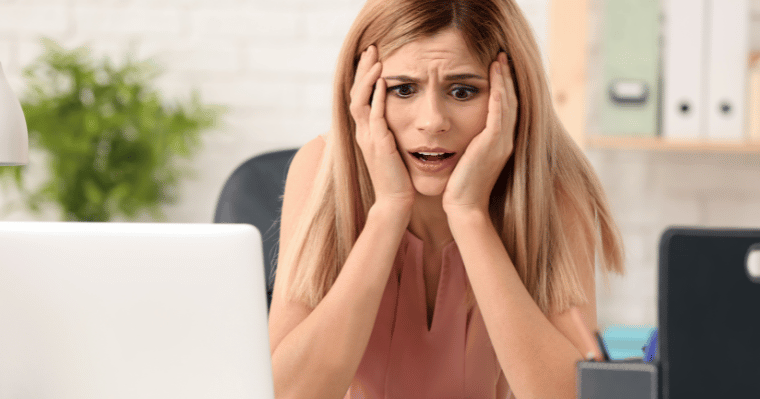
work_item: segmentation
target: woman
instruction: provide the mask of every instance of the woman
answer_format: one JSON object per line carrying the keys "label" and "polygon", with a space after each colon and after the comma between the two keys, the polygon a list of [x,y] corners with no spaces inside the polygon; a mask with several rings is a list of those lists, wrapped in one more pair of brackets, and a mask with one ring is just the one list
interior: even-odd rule
{"label": "woman", "polygon": [[553,110],[538,50],[529,26],[513,0],[369,0],[358,15],[340,52],[334,89],[333,127],[326,138],[317,137],[298,151],[288,173],[282,210],[279,263],[270,313],[270,341],[277,398],[506,398],[575,398],[575,363],[583,357],[581,334],[571,321],[569,309],[578,308],[592,330],[596,328],[594,260],[598,253],[603,271],[623,272],[621,243],[598,181],[589,164],[561,126]]}

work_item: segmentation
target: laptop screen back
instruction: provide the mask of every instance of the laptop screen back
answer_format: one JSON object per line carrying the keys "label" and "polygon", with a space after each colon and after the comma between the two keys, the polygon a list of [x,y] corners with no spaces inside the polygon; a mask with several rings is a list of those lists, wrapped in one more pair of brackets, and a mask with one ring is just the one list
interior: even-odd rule
{"label": "laptop screen back", "polygon": [[259,231],[249,225],[194,224],[0,222],[0,398],[211,398],[274,398],[267,323],[266,297]]}

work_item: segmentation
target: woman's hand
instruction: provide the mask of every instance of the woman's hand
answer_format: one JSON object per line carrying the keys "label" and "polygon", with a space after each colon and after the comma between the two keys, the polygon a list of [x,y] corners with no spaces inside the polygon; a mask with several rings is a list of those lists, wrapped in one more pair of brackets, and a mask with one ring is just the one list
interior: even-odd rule
{"label": "woman's hand", "polygon": [[454,212],[480,211],[487,215],[491,192],[502,170],[513,151],[515,126],[517,115],[517,98],[507,62],[506,54],[501,52],[491,66],[491,80],[488,113],[485,129],[472,139],[450,176],[443,194],[443,207],[447,214]]}
{"label": "woman's hand", "polygon": [[[380,76],[382,65],[377,59],[377,49],[371,45],[362,55],[357,68],[353,86],[350,92],[351,101],[350,112],[356,124],[356,139],[368,168],[374,189],[376,203],[385,203],[395,206],[399,206],[410,212],[414,201],[415,191],[408,171],[398,151],[395,137],[388,127],[385,118],[386,83]],[[372,92],[372,85],[375,85],[374,94]],[[368,101],[372,94],[372,104]]]}

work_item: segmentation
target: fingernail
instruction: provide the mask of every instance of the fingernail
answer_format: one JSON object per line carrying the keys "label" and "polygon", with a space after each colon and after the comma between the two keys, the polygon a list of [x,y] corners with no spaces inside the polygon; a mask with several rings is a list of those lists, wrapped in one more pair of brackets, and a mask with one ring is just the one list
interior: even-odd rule
{"label": "fingernail", "polygon": [[501,73],[501,67],[500,63],[497,63],[496,66],[496,73]]}

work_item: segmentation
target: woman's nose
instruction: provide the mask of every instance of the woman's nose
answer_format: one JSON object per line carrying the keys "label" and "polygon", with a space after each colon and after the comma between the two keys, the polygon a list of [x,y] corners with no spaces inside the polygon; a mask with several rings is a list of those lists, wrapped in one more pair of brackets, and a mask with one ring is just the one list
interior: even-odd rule
{"label": "woman's nose", "polygon": [[420,99],[420,103],[417,110],[416,123],[419,131],[426,133],[434,134],[448,130],[449,120],[445,106],[443,102],[435,91],[430,90]]}

